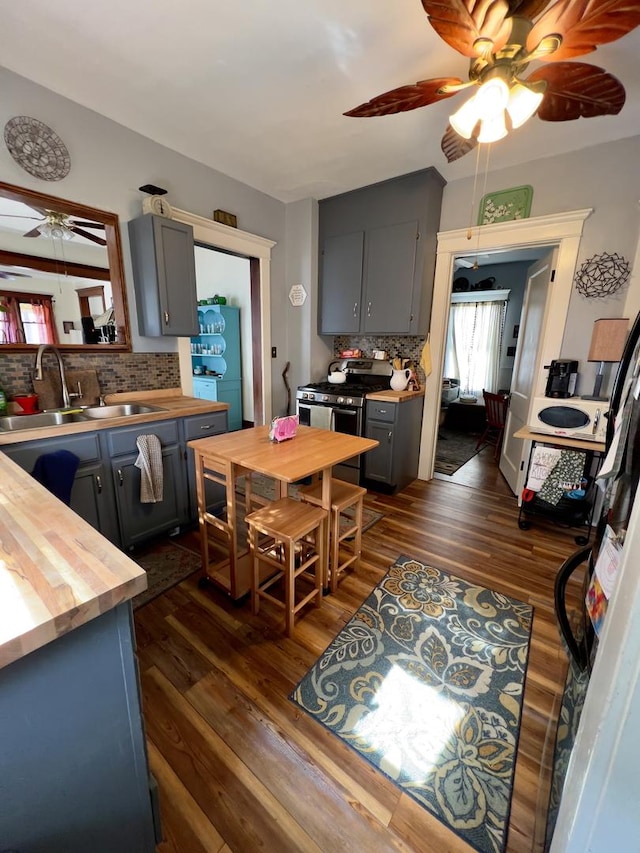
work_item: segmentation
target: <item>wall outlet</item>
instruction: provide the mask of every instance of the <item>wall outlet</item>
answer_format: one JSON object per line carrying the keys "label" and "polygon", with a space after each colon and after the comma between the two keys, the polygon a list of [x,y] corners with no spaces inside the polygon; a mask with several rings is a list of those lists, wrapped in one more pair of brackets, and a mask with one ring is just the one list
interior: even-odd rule
{"label": "wall outlet", "polygon": [[271,357],[273,358],[277,358],[277,348],[276,346],[272,346],[271,351]]}

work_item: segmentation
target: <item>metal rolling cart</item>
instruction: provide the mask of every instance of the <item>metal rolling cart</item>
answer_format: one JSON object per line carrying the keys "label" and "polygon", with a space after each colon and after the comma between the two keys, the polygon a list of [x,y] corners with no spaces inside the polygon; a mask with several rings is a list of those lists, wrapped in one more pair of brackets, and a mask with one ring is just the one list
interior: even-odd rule
{"label": "metal rolling cart", "polygon": [[577,498],[562,496],[557,504],[548,503],[534,494],[530,500],[520,499],[518,522],[519,529],[528,530],[536,518],[548,520],[562,527],[587,527],[587,532],[576,535],[575,540],[577,545],[586,545],[590,541],[594,513],[598,496],[595,481],[605,450],[605,443],[535,433],[525,427],[515,432],[514,437],[530,441],[532,445],[526,472],[525,483],[528,479],[534,447],[538,444],[563,449],[581,450],[585,453],[584,479],[586,480],[583,497]]}

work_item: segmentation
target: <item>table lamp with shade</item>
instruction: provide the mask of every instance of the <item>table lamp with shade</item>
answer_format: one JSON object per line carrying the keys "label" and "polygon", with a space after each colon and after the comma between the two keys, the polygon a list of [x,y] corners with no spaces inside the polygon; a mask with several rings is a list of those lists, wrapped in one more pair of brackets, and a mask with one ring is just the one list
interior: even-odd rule
{"label": "table lamp with shade", "polygon": [[595,321],[587,360],[593,362],[599,362],[599,366],[592,395],[583,395],[583,399],[604,401],[609,398],[601,394],[605,363],[619,362],[622,358],[629,325],[629,318],[603,318]]}

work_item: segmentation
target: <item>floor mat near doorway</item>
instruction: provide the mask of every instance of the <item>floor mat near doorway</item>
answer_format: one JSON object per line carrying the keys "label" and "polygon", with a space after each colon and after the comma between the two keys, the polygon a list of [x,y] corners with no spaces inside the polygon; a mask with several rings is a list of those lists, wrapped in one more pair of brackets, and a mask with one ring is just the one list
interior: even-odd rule
{"label": "floor mat near doorway", "polygon": [[475,450],[479,437],[479,433],[460,432],[440,427],[438,434],[434,467],[434,471],[441,474],[452,475],[461,467],[483,449],[486,445],[479,451]]}
{"label": "floor mat near doorway", "polygon": [[402,555],[290,695],[290,699],[379,769],[406,793],[480,853],[499,853],[505,849],[533,612],[531,605],[466,581]]}

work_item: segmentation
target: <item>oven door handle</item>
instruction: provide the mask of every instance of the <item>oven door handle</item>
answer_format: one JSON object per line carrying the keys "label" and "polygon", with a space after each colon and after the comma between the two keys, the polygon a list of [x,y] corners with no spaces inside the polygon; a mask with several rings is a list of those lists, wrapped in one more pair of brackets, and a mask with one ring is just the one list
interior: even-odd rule
{"label": "oven door handle", "polygon": [[342,409],[333,407],[332,410],[333,414],[342,414],[352,416],[357,416],[357,410],[353,409]]}

